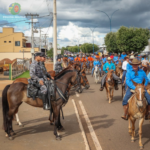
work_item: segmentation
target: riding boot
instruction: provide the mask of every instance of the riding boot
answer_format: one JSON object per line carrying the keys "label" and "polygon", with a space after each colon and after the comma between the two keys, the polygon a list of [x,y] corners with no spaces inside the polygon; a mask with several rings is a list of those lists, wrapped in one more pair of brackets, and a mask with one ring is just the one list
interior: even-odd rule
{"label": "riding boot", "polygon": [[46,110],[50,110],[49,106],[47,102],[47,95],[43,94],[42,95],[43,105],[43,109]]}
{"label": "riding boot", "polygon": [[125,120],[128,120],[128,104],[123,106],[124,112],[124,114],[121,118]]}
{"label": "riding boot", "polygon": [[115,90],[116,90],[120,89],[118,87],[118,83],[119,82],[115,81]]}
{"label": "riding boot", "polygon": [[145,117],[145,120],[150,120],[150,105],[149,106],[148,104],[147,109]]}
{"label": "riding boot", "polygon": [[101,86],[100,91],[103,91],[104,87],[102,87]]}

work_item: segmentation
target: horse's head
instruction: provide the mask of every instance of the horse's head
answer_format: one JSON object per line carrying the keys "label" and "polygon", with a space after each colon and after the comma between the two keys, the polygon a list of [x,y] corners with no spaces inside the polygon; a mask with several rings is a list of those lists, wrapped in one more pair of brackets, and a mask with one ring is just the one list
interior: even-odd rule
{"label": "horse's head", "polygon": [[77,63],[75,64],[74,65],[74,69],[78,71],[79,73],[81,70],[81,65]]}
{"label": "horse's head", "polygon": [[107,74],[107,75],[106,79],[108,83],[112,83],[113,79],[113,73],[114,71],[113,70],[109,70]]}
{"label": "horse's head", "polygon": [[95,68],[95,72],[98,73],[99,69],[99,68],[96,64]]}
{"label": "horse's head", "polygon": [[120,60],[117,66],[119,69],[122,69],[122,62]]}
{"label": "horse's head", "polygon": [[136,86],[135,90],[132,90],[130,91],[134,93],[136,98],[136,102],[138,106],[139,107],[143,107],[143,102],[145,93],[144,84],[145,80],[144,79],[142,84],[138,84],[133,81],[132,81],[135,86]]}

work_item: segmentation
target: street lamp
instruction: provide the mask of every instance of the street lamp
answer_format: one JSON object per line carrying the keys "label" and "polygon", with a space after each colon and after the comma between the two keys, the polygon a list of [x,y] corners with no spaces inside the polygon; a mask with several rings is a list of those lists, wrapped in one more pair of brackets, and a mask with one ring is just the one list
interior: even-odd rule
{"label": "street lamp", "polygon": [[97,28],[95,27],[95,28],[92,29],[91,27],[90,29],[92,33],[93,43],[93,55],[94,53],[94,38],[93,34],[95,29]]}
{"label": "street lamp", "polygon": [[97,10],[97,11],[105,13],[109,19],[110,23],[110,33],[111,31],[111,23],[112,17],[115,12],[120,11],[118,10],[120,9],[116,10],[111,14],[111,18],[106,12],[99,10]]}

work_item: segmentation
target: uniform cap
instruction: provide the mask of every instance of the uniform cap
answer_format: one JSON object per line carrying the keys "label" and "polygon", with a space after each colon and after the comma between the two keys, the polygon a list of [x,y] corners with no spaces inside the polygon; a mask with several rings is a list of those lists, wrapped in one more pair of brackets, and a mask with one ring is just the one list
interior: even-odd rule
{"label": "uniform cap", "polygon": [[41,53],[40,57],[45,57],[47,56],[43,53]]}
{"label": "uniform cap", "polygon": [[39,56],[41,57],[41,53],[39,52],[38,52],[34,54],[34,57]]}

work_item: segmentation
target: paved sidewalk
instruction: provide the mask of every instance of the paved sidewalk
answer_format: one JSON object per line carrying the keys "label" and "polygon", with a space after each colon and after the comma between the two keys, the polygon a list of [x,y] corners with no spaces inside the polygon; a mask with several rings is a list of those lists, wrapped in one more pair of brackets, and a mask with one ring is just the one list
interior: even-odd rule
{"label": "paved sidewalk", "polygon": [[[59,134],[63,136],[61,141],[57,141],[55,140],[55,136],[53,134],[53,126],[51,126],[50,127],[48,118],[49,116],[49,111],[44,111],[44,110],[40,108],[36,108],[24,103],[20,106],[19,111],[19,117],[21,121],[25,126],[23,127],[19,127],[16,125],[16,121],[13,122],[13,126],[15,131],[18,135],[14,136],[14,140],[10,141],[5,136],[5,134],[1,127],[0,130],[0,145],[3,150],[51,150],[64,150],[62,149],[69,150],[85,150],[85,144],[82,136],[81,133],[75,112],[73,104],[70,97],[70,99],[66,106],[63,108],[64,112],[65,119],[63,121],[61,117],[62,125],[64,126],[65,130],[65,131]],[[11,83],[11,81],[4,81],[0,82],[0,91],[1,89],[2,90],[5,85]],[[1,91],[0,92],[0,112],[2,112],[1,99]],[[2,125],[2,113],[0,113],[0,125]]]}

